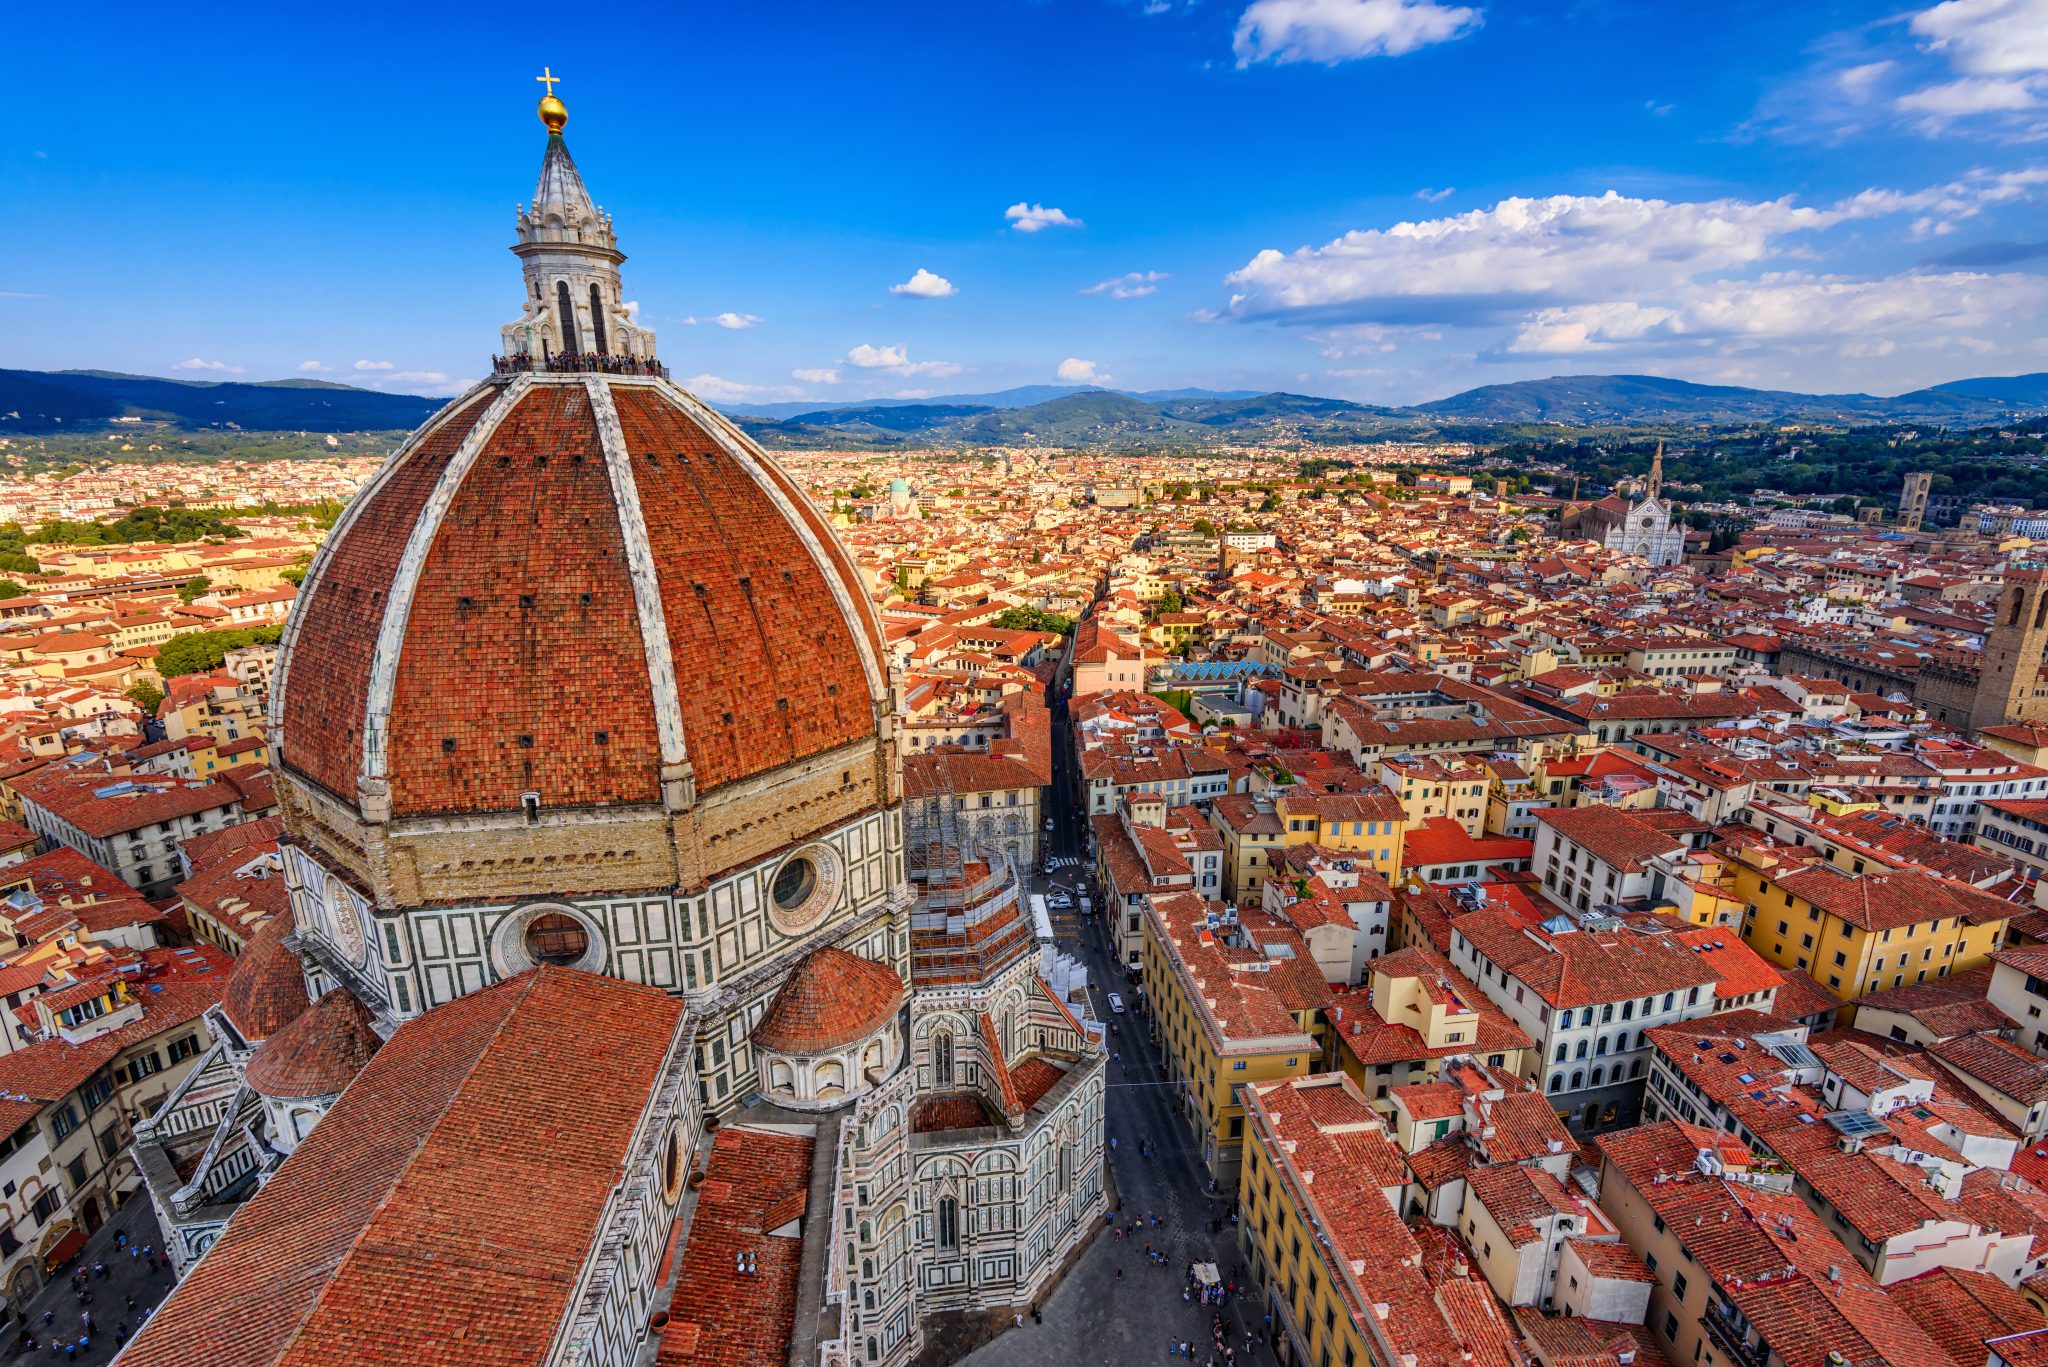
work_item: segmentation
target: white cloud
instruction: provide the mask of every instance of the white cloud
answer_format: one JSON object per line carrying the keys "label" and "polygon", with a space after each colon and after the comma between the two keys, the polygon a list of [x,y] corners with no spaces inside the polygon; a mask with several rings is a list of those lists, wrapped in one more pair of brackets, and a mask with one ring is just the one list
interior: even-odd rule
{"label": "white cloud", "polygon": [[835,368],[801,368],[791,371],[792,377],[806,384],[819,384],[832,385],[840,382],[840,371]]}
{"label": "white cloud", "polygon": [[1415,197],[1419,200],[1431,203],[1439,202],[1450,197],[1456,192],[1455,187],[1448,186],[1440,188],[1425,188],[1417,191]]}
{"label": "white cloud", "polygon": [[52,297],[44,293],[4,290],[0,290],[0,298],[13,299],[42,299]]}
{"label": "white cloud", "polygon": [[923,268],[918,268],[909,280],[889,287],[889,293],[922,298],[943,298],[957,294],[957,288],[947,279]]}
{"label": "white cloud", "polygon": [[296,368],[300,373],[327,373],[332,369],[320,361],[314,360],[307,360],[300,362]]}
{"label": "white cloud", "polygon": [[730,330],[744,330],[755,326],[764,321],[761,317],[744,313],[728,311],[705,317],[687,316],[678,320],[681,324],[690,326],[713,325]]}
{"label": "white cloud", "polygon": [[381,372],[363,382],[379,390],[421,394],[431,396],[451,396],[465,391],[474,383],[473,379],[450,375],[444,372],[425,370],[391,370]]}
{"label": "white cloud", "polygon": [[1947,0],[1913,16],[1909,26],[1930,50],[1943,54],[1954,68],[1968,74],[1994,76],[2048,71],[2048,0]]}
{"label": "white cloud", "polygon": [[[1943,59],[1956,78],[1905,92],[1895,100],[1895,107],[1904,114],[1921,116],[1921,130],[1940,133],[1956,121],[2010,118],[2048,105],[2048,0],[1945,0],[1913,15],[1908,25],[1924,51]],[[2044,130],[2037,124],[2022,135],[2041,136]]]}
{"label": "white cloud", "polygon": [[196,357],[171,364],[171,369],[185,371],[206,371],[238,374],[243,372],[243,367],[231,365],[218,360],[208,360]]}
{"label": "white cloud", "polygon": [[1926,382],[1931,358],[1940,350],[1985,348],[2022,368],[2043,345],[2036,322],[2048,301],[2048,277],[1944,267],[1874,277],[1823,264],[1848,237],[1830,230],[1892,217],[1894,242],[1939,238],[1993,207],[2028,202],[2048,191],[2048,167],[1971,172],[1944,184],[1911,191],[1874,188],[1821,207],[1790,200],[1674,202],[1618,195],[1513,199],[1473,212],[1354,231],[1318,247],[1262,252],[1227,278],[1234,292],[1217,319],[1302,325],[1302,337],[1332,359],[1386,354],[1412,341],[1441,341],[1443,328],[1470,329],[1489,359],[1578,357],[1613,370],[1637,364],[1660,372],[1778,387],[1881,389],[1885,374],[1910,387]]}
{"label": "white cloud", "polygon": [[1834,79],[1837,88],[1852,99],[1860,102],[1869,98],[1874,88],[1897,68],[1897,62],[1889,59],[1884,59],[1857,64],[1838,73]]}
{"label": "white cloud", "polygon": [[923,388],[909,388],[895,391],[892,397],[900,399],[924,399],[933,397],[935,391]]}
{"label": "white cloud", "polygon": [[1480,26],[1483,14],[1476,8],[1436,3],[1432,0],[1256,0],[1241,14],[1232,46],[1240,69],[1265,60],[1277,63],[1310,62],[1332,65],[1360,58],[1399,55],[1464,36]]}
{"label": "white cloud", "polygon": [[1155,293],[1158,282],[1169,278],[1168,273],[1158,271],[1134,272],[1102,281],[1078,291],[1084,295],[1108,294],[1115,299],[1127,299],[1147,296]]}
{"label": "white cloud", "polygon": [[2024,80],[1984,77],[1966,77],[1905,93],[1894,102],[1902,112],[1926,114],[1936,122],[1988,113],[2030,109],[2038,102],[2033,83]]}
{"label": "white cloud", "polygon": [[878,347],[863,343],[853,348],[845,358],[845,363],[860,369],[879,369],[904,377],[922,375],[941,378],[960,373],[961,367],[954,363],[939,361],[911,361],[903,344]]}
{"label": "white cloud", "polygon": [[1060,362],[1057,368],[1057,375],[1060,380],[1072,384],[1091,384],[1102,385],[1112,382],[1113,376],[1099,372],[1095,361],[1081,358],[1069,357]]}
{"label": "white cloud", "polygon": [[1085,226],[1082,221],[1069,215],[1061,209],[1021,201],[1005,209],[1005,217],[1017,232],[1034,233],[1048,227],[1070,227],[1079,228]]}
{"label": "white cloud", "polygon": [[394,363],[387,361],[377,361],[365,359],[359,359],[353,363],[352,369],[360,372],[371,371],[390,371],[394,369]]}
{"label": "white cloud", "polygon": [[1828,227],[1842,216],[1795,205],[1789,198],[1762,202],[1723,200],[1689,203],[1632,198],[1611,191],[1599,197],[1559,195],[1541,199],[1513,198],[1456,216],[1350,232],[1320,247],[1263,251],[1226,279],[1237,290],[1228,310],[1236,317],[1321,316],[1337,321],[1405,322],[1418,313],[1438,321],[1511,309],[1521,304],[1620,294],[1685,275],[1735,269],[1761,261],[1781,236]]}
{"label": "white cloud", "polygon": [[782,399],[800,397],[801,391],[793,386],[773,386],[759,385],[730,380],[711,374],[701,374],[682,381],[682,387],[700,397],[715,402],[734,402],[752,399]]}
{"label": "white cloud", "polygon": [[1998,326],[2009,310],[2037,310],[2048,301],[2048,279],[2033,275],[1954,272],[1855,280],[1798,273],[1772,273],[1752,282],[1716,281],[1689,288],[1669,303],[1650,304],[1622,301],[1541,310],[1517,332],[1506,348],[1509,352],[1566,355],[1618,350],[1712,349],[1719,355],[1763,346],[1808,346],[1837,342],[1861,358],[1891,355],[1901,345],[1923,347]]}

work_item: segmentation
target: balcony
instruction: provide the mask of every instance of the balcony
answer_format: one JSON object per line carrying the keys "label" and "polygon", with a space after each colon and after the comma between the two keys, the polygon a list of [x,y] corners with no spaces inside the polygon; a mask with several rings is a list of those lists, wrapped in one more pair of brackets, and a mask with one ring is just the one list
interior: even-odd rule
{"label": "balcony", "polygon": [[1711,1301],[1700,1318],[1710,1339],[1734,1361],[1746,1367],[1768,1367],[1769,1349],[1759,1337],[1752,1343],[1747,1329],[1738,1312],[1718,1301]]}

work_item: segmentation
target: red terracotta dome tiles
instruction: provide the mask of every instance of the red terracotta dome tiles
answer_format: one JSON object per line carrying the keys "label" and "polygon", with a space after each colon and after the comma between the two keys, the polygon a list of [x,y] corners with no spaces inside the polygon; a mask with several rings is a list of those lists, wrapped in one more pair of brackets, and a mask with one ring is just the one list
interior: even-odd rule
{"label": "red terracotta dome tiles", "polygon": [[393,815],[518,809],[523,792],[537,792],[544,807],[658,802],[660,758],[651,691],[617,509],[588,396],[582,386],[542,385],[518,402],[489,440],[452,501],[420,573],[393,688],[388,759]]}
{"label": "red terracotta dome tiles", "polygon": [[363,734],[374,638],[411,531],[457,448],[489,407],[491,394],[477,395],[419,441],[340,532],[310,593],[301,599],[283,704],[285,735],[283,763],[346,800],[354,802],[362,760]]}
{"label": "red terracotta dome tiles", "polygon": [[683,412],[652,390],[620,386],[613,390],[633,467],[658,579],[677,677],[686,743],[699,792],[864,738],[873,731],[868,689],[855,637],[824,572],[768,493]]}

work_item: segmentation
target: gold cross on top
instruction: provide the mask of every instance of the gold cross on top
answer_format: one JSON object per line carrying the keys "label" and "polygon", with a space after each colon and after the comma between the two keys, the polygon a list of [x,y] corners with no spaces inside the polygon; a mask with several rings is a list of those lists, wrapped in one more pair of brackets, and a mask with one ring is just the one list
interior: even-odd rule
{"label": "gold cross on top", "polygon": [[551,75],[551,67],[544,67],[544,74],[535,80],[542,83],[547,87],[546,92],[549,97],[554,94],[553,85],[559,82],[561,78],[556,78]]}

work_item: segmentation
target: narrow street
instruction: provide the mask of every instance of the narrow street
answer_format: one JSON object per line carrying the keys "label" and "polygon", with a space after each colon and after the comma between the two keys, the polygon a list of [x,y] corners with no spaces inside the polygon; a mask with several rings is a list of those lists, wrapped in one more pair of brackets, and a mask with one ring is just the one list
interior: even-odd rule
{"label": "narrow street", "polygon": [[[1137,997],[1113,958],[1102,906],[1090,916],[1054,914],[1061,945],[1089,965],[1095,1014],[1116,1026],[1109,1045],[1122,1059],[1111,1064],[1107,1084],[1106,1136],[1117,1144],[1110,1154],[1119,1223],[1142,1222],[1121,1239],[1101,1233],[1041,1307],[1043,1323],[1010,1330],[964,1360],[976,1367],[1035,1367],[1047,1363],[1115,1366],[1186,1361],[1168,1354],[1168,1342],[1188,1341],[1197,1364],[1217,1357],[1211,1334],[1212,1309],[1181,1299],[1190,1261],[1213,1261],[1228,1282],[1243,1261],[1234,1226],[1226,1218],[1233,1192],[1208,1193],[1206,1173],[1186,1123],[1174,1116],[1174,1088],[1136,1010]],[[1062,863],[1049,878],[1034,871],[1031,890],[1073,889],[1087,879],[1085,816],[1076,809],[1074,765],[1065,707],[1056,706],[1053,723],[1053,820],[1047,851]],[[1244,1332],[1264,1333],[1263,1310],[1239,1297],[1221,1311],[1237,1364],[1271,1364],[1274,1356],[1262,1341],[1248,1356]],[[1115,1016],[1106,1000],[1111,991],[1123,996],[1128,1013]],[[1146,1244],[1167,1253],[1164,1267],[1147,1261]],[[1153,1146],[1150,1158],[1140,1156],[1141,1140]]]}

